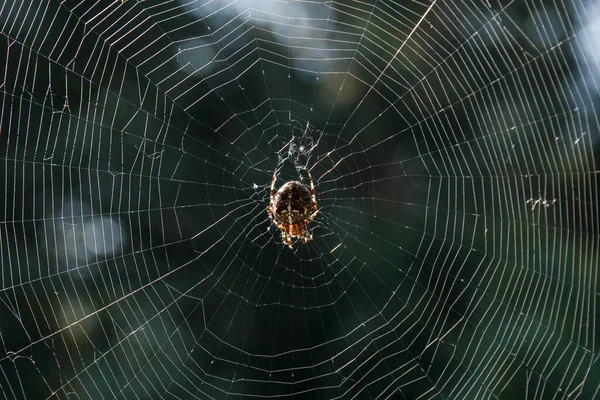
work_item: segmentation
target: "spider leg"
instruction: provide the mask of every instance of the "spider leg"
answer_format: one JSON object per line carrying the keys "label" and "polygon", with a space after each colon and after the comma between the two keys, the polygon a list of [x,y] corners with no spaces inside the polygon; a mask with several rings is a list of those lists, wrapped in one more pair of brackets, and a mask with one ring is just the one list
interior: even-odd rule
{"label": "spider leg", "polygon": [[272,178],[272,182],[270,190],[270,195],[271,201],[273,200],[275,192],[274,190],[275,188],[276,176],[277,172],[275,171]]}
{"label": "spider leg", "polygon": [[270,207],[269,210],[269,217],[271,221],[277,228],[281,230],[281,234],[282,242],[287,245],[290,249],[293,249],[292,244],[291,246],[292,239],[289,233],[288,228],[286,225],[276,220],[272,213]]}
{"label": "spider leg", "polygon": [[[313,237],[312,233],[309,232],[308,229],[305,229],[304,234],[306,241],[309,241],[313,239]],[[306,224],[307,226],[310,221],[307,221]],[[315,213],[312,215],[316,215],[316,211]]]}
{"label": "spider leg", "polygon": [[312,211],[315,212],[316,212],[317,208],[316,196],[313,179],[311,174],[310,171],[307,171],[309,177],[311,189],[312,207]]}
{"label": "spider leg", "polygon": [[283,230],[285,231],[286,229],[285,225],[276,220],[272,213],[273,212],[269,212],[269,217],[271,221],[278,229]]}
{"label": "spider leg", "polygon": [[305,231],[302,237],[302,240],[303,244],[307,244],[308,241],[312,240],[312,234],[311,234],[307,231]]}
{"label": "spider leg", "polygon": [[313,220],[316,216],[318,214],[319,210],[315,210],[308,218],[307,216],[306,222],[307,224]]}
{"label": "spider leg", "polygon": [[282,233],[282,239],[283,243],[287,245],[290,249],[293,249],[292,244],[292,238],[287,230],[283,230]]}
{"label": "spider leg", "polygon": [[268,206],[267,209],[271,222],[275,224],[279,229],[283,229],[283,224],[280,223],[275,219],[273,206],[275,191],[275,185],[277,172],[275,171],[273,175],[272,180],[270,191],[270,201]]}
{"label": "spider leg", "polygon": [[268,213],[270,221],[276,225],[277,227],[277,223],[273,215],[272,210],[272,205],[270,204],[267,208]]}
{"label": "spider leg", "polygon": [[276,170],[273,175],[272,180],[270,191],[270,201],[267,210],[270,213],[268,214],[272,214],[273,211],[272,208],[275,192],[276,172]]}
{"label": "spider leg", "polygon": [[279,221],[275,218],[274,211],[275,213],[274,206],[275,188],[275,184],[277,176],[276,170],[273,174],[271,186],[270,191],[270,200],[269,205],[267,209],[270,221],[279,229],[281,230],[281,234],[282,242],[287,245],[291,249],[293,249],[292,242],[292,236],[290,232],[289,226]]}
{"label": "spider leg", "polygon": [[[310,219],[307,219],[304,223],[302,236],[302,240],[304,244],[307,244],[308,241],[312,240],[313,237],[311,233],[308,231],[307,226],[310,221]],[[316,216],[316,211],[315,213],[310,217],[314,217],[315,214]]]}

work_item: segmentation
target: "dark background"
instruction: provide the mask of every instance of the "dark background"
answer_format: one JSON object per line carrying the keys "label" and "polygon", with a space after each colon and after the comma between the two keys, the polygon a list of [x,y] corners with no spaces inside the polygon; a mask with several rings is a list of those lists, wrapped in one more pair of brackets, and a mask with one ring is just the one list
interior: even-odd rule
{"label": "dark background", "polygon": [[[592,2],[404,2],[138,1],[7,1],[0,10],[3,67],[0,177],[5,194],[0,220],[0,392],[5,399],[196,398],[226,399],[264,397],[332,399],[419,398],[596,398],[600,387],[597,317],[599,228],[598,193],[598,117],[600,7]],[[315,239],[288,250],[266,214],[273,171],[279,171],[278,186],[289,180],[307,181],[307,169],[314,176],[320,215],[309,225]]]}

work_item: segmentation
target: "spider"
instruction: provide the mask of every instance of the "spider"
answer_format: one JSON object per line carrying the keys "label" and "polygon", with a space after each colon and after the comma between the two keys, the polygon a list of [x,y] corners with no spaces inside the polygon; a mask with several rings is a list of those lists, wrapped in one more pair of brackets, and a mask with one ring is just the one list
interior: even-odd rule
{"label": "spider", "polygon": [[284,243],[292,250],[292,239],[300,238],[305,245],[313,236],[307,231],[307,225],[314,219],[318,212],[314,186],[311,174],[307,170],[310,181],[310,189],[305,185],[298,181],[288,181],[275,192],[276,172],[273,174],[270,192],[270,202],[267,208],[270,220],[281,230],[281,236]]}

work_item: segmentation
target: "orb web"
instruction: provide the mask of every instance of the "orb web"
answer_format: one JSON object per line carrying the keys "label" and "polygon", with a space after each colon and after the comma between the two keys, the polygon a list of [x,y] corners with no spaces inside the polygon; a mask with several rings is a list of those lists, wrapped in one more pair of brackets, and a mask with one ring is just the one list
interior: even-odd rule
{"label": "orb web", "polygon": [[[339,2],[305,1],[5,0],[0,9],[0,51],[2,55],[0,171],[5,200],[0,219],[0,391],[4,398],[230,399],[303,396],[318,399],[595,398],[600,391],[600,372],[597,324],[599,223],[598,117],[600,4],[592,1],[369,1]],[[287,249],[266,215],[272,175],[277,170],[280,183],[314,177],[320,213],[310,225],[313,241]]]}

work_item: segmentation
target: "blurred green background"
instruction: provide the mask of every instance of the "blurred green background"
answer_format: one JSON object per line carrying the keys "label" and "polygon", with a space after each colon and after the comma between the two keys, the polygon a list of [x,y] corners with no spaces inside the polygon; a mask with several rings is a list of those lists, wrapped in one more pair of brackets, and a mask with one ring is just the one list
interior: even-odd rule
{"label": "blurred green background", "polygon": [[[4,0],[0,12],[3,67],[0,177],[5,195],[0,220],[0,393],[7,399],[315,398],[372,399],[596,398],[600,390],[597,318],[599,226],[598,185],[600,4],[588,1],[433,2],[357,1],[78,1]],[[307,169],[314,176],[320,215],[309,225],[315,239],[288,250],[266,213],[273,171],[279,171],[277,186],[292,179],[307,182]]]}

